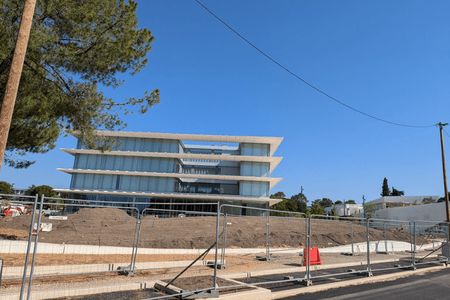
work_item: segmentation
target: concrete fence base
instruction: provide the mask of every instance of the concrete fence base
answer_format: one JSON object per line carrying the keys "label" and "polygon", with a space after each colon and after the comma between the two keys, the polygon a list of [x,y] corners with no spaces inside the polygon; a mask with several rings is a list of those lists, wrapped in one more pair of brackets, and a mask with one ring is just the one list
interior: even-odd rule
{"label": "concrete fence base", "polygon": [[[57,244],[39,242],[38,249],[38,253],[51,254],[86,254],[93,255],[116,254],[131,254],[132,247],[97,246],[91,245]],[[198,255],[204,252],[206,249],[177,249],[155,248],[138,248],[138,254],[189,254]],[[27,241],[4,240],[0,240],[0,253],[9,254],[26,253]],[[396,252],[409,251],[411,248],[411,244],[407,242],[388,240],[388,252]],[[265,248],[226,248],[226,254],[251,254],[265,252]],[[320,248],[320,252],[325,253],[342,253],[351,251],[351,244],[339,246]],[[370,241],[370,252],[386,251],[385,246],[385,240],[379,241]],[[272,253],[298,253],[303,251],[303,248],[269,248]],[[437,249],[441,244],[440,240],[417,247],[417,251]],[[366,252],[367,246],[365,241],[360,243],[354,243],[354,251],[358,252]]]}
{"label": "concrete fence base", "polygon": [[[64,275],[94,273],[98,273],[118,271],[118,267],[128,266],[131,262],[124,262],[122,263],[98,264],[75,264],[57,265],[35,266],[34,272],[34,276],[53,275]],[[136,263],[136,269],[141,270],[176,268],[180,268],[188,266],[193,261],[187,260],[183,261],[173,261],[151,262],[140,262]],[[3,270],[3,278],[6,279],[20,278],[22,275],[23,267],[5,267]],[[205,265],[205,261],[202,260],[195,263],[194,266],[200,266]]]}

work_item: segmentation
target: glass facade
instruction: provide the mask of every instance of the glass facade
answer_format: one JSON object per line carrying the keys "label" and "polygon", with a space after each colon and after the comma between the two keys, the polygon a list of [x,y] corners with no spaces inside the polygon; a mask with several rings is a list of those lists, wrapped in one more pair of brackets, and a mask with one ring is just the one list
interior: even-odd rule
{"label": "glass facade", "polygon": [[240,154],[244,156],[269,156],[270,154],[270,145],[266,144],[254,144],[243,143],[240,147]]}
{"label": "glass facade", "polygon": [[106,190],[115,191],[145,192],[160,193],[170,193],[175,192],[176,184],[176,178],[149,177],[137,176],[110,175],[88,174],[73,174],[71,187],[74,189],[90,190],[88,189],[105,191]]}
{"label": "glass facade", "polygon": [[83,169],[106,170],[134,171],[149,172],[155,172],[176,173],[178,165],[176,159],[162,158],[156,158],[136,157],[122,156],[92,155],[82,154],[78,155],[74,165],[74,169]]}
{"label": "glass facade", "polygon": [[[271,154],[271,143],[240,142],[226,145],[185,145],[182,139],[134,137],[131,133],[129,137],[112,137],[113,143],[111,150],[103,152],[89,150],[79,143],[74,162],[70,189],[78,192],[89,191],[93,193],[79,194],[78,197],[89,199],[115,199],[121,201],[136,201],[136,197],[130,196],[113,196],[100,194],[96,195],[94,191],[109,192],[138,192],[152,194],[188,194],[211,195],[209,202],[222,201],[219,195],[235,196],[239,198],[250,197],[252,201],[229,201],[230,204],[266,207],[269,200],[271,162],[268,158]],[[166,196],[159,198],[141,198],[149,201],[168,202],[175,201],[179,202],[181,197],[170,199]],[[180,174],[179,176],[159,174],[146,174],[142,172]],[[255,159],[240,160],[238,156],[255,157]],[[199,202],[191,196],[188,201]],[[233,159],[220,159],[225,156]],[[142,152],[142,154],[136,154],[131,152]],[[133,174],[133,172],[141,172],[140,174]],[[118,170],[123,173],[117,175]]]}

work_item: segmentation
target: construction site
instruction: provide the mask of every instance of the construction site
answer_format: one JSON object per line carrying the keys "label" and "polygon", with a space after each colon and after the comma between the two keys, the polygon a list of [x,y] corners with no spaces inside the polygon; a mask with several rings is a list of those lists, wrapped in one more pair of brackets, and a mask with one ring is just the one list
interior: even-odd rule
{"label": "construction site", "polygon": [[14,196],[10,201],[24,205],[29,212],[14,216],[5,216],[0,223],[1,299],[16,299],[30,295],[30,299],[139,299],[202,298],[217,297],[227,299],[272,299],[281,297],[293,289],[306,289],[312,285],[348,282],[410,270],[436,268],[447,264],[447,223],[411,222],[344,217],[317,216],[257,208],[259,216],[234,215],[235,205],[217,205],[218,213],[178,210],[175,203],[172,209],[162,209],[155,203],[142,210],[132,207],[110,207],[95,202],[81,204],[69,199],[55,203],[52,199]]}

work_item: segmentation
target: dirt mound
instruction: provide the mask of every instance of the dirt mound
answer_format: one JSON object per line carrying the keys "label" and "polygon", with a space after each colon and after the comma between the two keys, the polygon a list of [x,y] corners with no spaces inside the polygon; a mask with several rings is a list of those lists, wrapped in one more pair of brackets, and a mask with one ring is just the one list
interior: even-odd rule
{"label": "dirt mound", "polygon": [[15,229],[11,228],[0,228],[0,237],[4,239],[13,240],[15,240],[27,238],[28,234],[28,231],[24,230]]}
{"label": "dirt mound", "polygon": [[13,217],[9,217],[1,218],[0,221],[0,228],[10,228],[29,231],[28,230],[31,222],[31,215],[19,215],[21,216]]}
{"label": "dirt mound", "polygon": [[68,220],[76,224],[81,224],[86,223],[90,226],[94,226],[98,225],[102,226],[113,226],[133,223],[137,220],[135,218],[130,216],[126,211],[120,209],[112,208],[82,208],[75,213],[68,216]]}
{"label": "dirt mound", "polygon": [[[43,232],[40,236],[40,241],[45,242],[56,243],[131,247],[133,242],[136,219],[123,210],[115,208],[83,208],[67,216],[68,220],[50,220],[45,216],[41,222],[53,223],[53,230],[49,232]],[[142,221],[140,247],[165,248],[206,248],[215,242],[215,226],[216,218],[211,216],[158,218],[151,216],[145,216]],[[312,246],[328,247],[346,244],[353,242],[364,242],[366,238],[366,227],[359,224],[332,220],[311,220],[312,230]],[[249,248],[264,247],[266,243],[266,218],[250,216],[230,216],[227,220],[227,247],[238,247]],[[271,217],[270,222],[269,243],[271,247],[297,247],[305,245],[305,219],[299,218],[293,218]],[[28,230],[31,216],[20,216],[15,218],[5,218],[0,220],[0,229]],[[391,229],[386,232],[386,239],[405,241],[409,242],[410,236],[406,231]],[[370,240],[384,240],[384,231],[370,228]],[[17,239],[26,239],[26,235],[17,234]],[[223,221],[221,218],[221,233]]]}

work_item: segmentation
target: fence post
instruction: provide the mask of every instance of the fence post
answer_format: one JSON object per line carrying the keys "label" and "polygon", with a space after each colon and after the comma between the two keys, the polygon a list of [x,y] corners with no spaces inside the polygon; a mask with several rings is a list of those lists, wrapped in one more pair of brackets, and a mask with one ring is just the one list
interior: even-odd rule
{"label": "fence post", "polygon": [[311,280],[310,267],[310,261],[311,233],[311,219],[309,215],[305,220],[306,226],[306,252],[305,250],[303,254],[307,256],[303,258],[306,263],[306,272],[305,277],[306,275],[306,280],[305,284],[306,286],[310,286],[312,284]]}
{"label": "fence post", "polygon": [[135,272],[136,267],[136,263],[138,248],[140,238],[141,220],[141,214],[138,209],[137,212],[137,216],[135,228],[135,240],[133,245],[131,261],[130,268],[131,275],[132,274]]}
{"label": "fence post", "polygon": [[267,217],[266,220],[266,261],[269,261],[270,259],[270,211],[266,211],[267,215],[265,216]]}
{"label": "fence post", "polygon": [[414,270],[416,270],[415,256],[416,248],[416,230],[415,221],[411,221],[413,222],[410,222],[411,242],[411,268]]}
{"label": "fence post", "polygon": [[217,202],[216,224],[215,235],[215,255],[214,266],[213,285],[213,290],[216,291],[217,291],[217,268],[218,256],[218,252],[219,232],[219,225],[220,207],[219,202]]}
{"label": "fence post", "polygon": [[31,290],[33,277],[35,261],[35,255],[36,255],[40,229],[42,217],[43,204],[45,196],[41,194],[41,198],[39,208],[39,212],[37,226],[35,238],[34,240],[33,251],[31,262],[30,272],[28,285],[27,292],[27,300],[29,300],[31,296]]}
{"label": "fence post", "polygon": [[351,255],[354,256],[354,236],[353,227],[353,223],[354,222],[350,221],[351,237]]}
{"label": "fence post", "polygon": [[1,286],[3,274],[3,259],[0,258],[0,288],[1,290]]}
{"label": "fence post", "polygon": [[367,252],[367,276],[369,277],[373,275],[371,269],[370,252],[370,237],[369,218],[367,218],[366,221],[366,232]]}
{"label": "fence post", "polygon": [[225,254],[227,238],[227,213],[224,213],[223,231],[223,242],[221,256],[221,267],[224,267],[225,263]]}
{"label": "fence post", "polygon": [[28,234],[27,249],[26,248],[25,260],[23,270],[21,285],[20,289],[19,300],[23,300],[23,296],[24,288],[26,280],[28,263],[31,245],[32,237],[32,233],[34,224],[37,205],[38,199],[38,195],[35,195],[35,196],[32,213],[31,217],[31,221]]}

